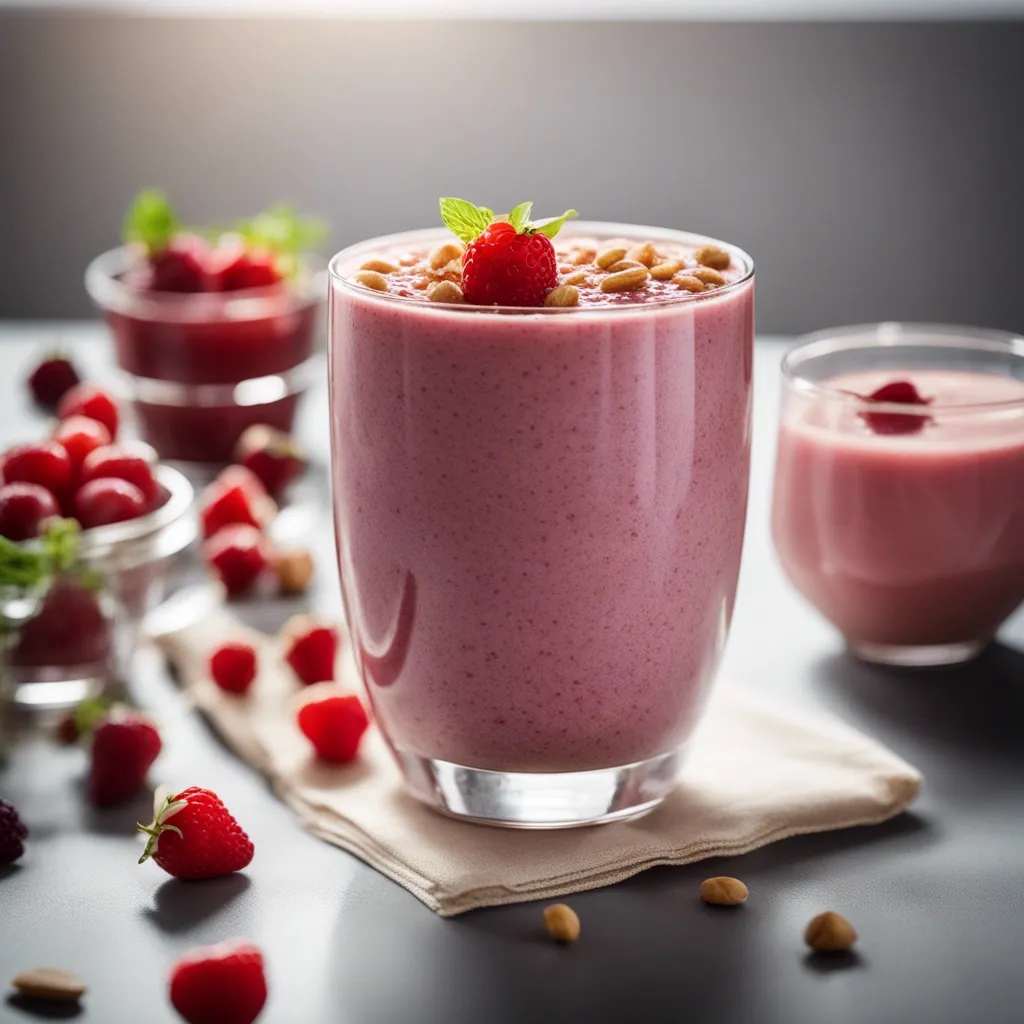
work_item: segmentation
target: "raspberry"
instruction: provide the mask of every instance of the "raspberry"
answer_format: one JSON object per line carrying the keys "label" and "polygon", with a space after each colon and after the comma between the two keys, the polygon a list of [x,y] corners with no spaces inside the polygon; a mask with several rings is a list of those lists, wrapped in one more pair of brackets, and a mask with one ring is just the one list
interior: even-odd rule
{"label": "raspberry", "polygon": [[0,800],[0,866],[12,863],[21,857],[24,851],[23,841],[28,837],[28,830],[21,821],[17,811],[12,805]]}
{"label": "raspberry", "polygon": [[98,421],[82,415],[72,415],[59,423],[53,435],[53,439],[61,444],[67,452],[72,462],[73,473],[77,474],[87,456],[96,449],[111,444],[111,437],[106,427]]}
{"label": "raspberry", "polygon": [[304,685],[332,681],[335,675],[335,664],[339,643],[339,636],[336,629],[319,623],[309,615],[295,615],[287,622],[281,631],[284,642],[285,660]]}
{"label": "raspberry", "polygon": [[215,946],[194,948],[174,964],[169,981],[169,998],[177,1013],[189,1024],[252,1024],[260,1014],[267,999],[267,987],[262,954],[258,947],[241,940],[232,940]]}
{"label": "raspberry", "polygon": [[488,227],[478,238],[469,244],[463,258],[463,291],[467,302],[479,305],[542,306],[547,293],[558,285],[557,259],[551,239],[542,234],[520,234],[507,222],[496,222]]}
{"label": "raspberry", "polygon": [[146,498],[137,486],[127,481],[110,477],[103,477],[86,482],[76,493],[74,499],[75,516],[84,530],[133,519],[143,515],[148,511]]}
{"label": "raspberry", "polygon": [[79,383],[80,377],[74,365],[67,356],[60,354],[53,354],[44,358],[36,367],[28,379],[29,387],[37,403],[48,408],[54,408],[66,392]]}
{"label": "raspberry", "polygon": [[232,642],[224,645],[214,651],[210,658],[210,673],[213,680],[220,689],[230,693],[243,694],[247,692],[257,674],[257,657],[255,649],[246,643]]}
{"label": "raspberry", "polygon": [[245,524],[233,524],[219,529],[203,546],[203,556],[207,564],[222,582],[229,597],[242,593],[254,584],[268,564],[266,544],[259,530],[255,527]]}
{"label": "raspberry", "polygon": [[[896,435],[917,433],[933,420],[929,414],[915,414],[872,412],[862,412],[858,413],[874,433],[884,435]],[[882,386],[869,395],[863,396],[865,400],[882,403],[928,406],[932,399],[922,397],[912,382],[897,379]]]}
{"label": "raspberry", "polygon": [[64,494],[71,482],[72,462],[67,452],[61,444],[52,440],[16,446],[6,453],[3,466],[4,483],[31,483],[39,485],[58,497]]}
{"label": "raspberry", "polygon": [[93,738],[88,789],[90,800],[97,807],[110,806],[128,799],[142,787],[149,768],[159,754],[162,746],[159,734],[152,722],[143,715],[116,707],[96,729]]}
{"label": "raspberry", "polygon": [[37,484],[25,483],[14,483],[0,486],[0,535],[14,541],[26,540],[38,536],[45,521],[60,514],[59,506],[52,493]]}
{"label": "raspberry", "polygon": [[100,422],[107,430],[112,441],[117,438],[119,415],[117,403],[107,391],[97,385],[86,382],[75,386],[64,395],[58,406],[57,412],[59,420],[65,420],[72,416],[81,415]]}
{"label": "raspberry", "polygon": [[300,729],[310,741],[321,759],[339,764],[351,762],[356,756],[361,739],[370,722],[366,710],[356,695],[334,695],[318,700],[311,700],[300,707],[297,714],[297,723]]}
{"label": "raspberry", "polygon": [[85,459],[81,467],[80,481],[83,485],[99,478],[114,478],[133,484],[142,494],[145,500],[147,510],[155,509],[159,493],[159,487],[151,467],[145,458],[117,445],[106,445],[93,450]]}

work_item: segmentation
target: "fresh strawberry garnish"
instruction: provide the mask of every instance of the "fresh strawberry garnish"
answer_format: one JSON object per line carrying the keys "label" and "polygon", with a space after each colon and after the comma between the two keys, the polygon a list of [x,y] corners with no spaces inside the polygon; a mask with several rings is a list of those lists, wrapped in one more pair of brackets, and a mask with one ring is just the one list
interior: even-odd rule
{"label": "fresh strawberry garnish", "polygon": [[21,821],[17,811],[12,805],[0,799],[0,865],[7,865],[19,859],[24,854],[24,841],[28,835],[28,829]]}
{"label": "fresh strawberry garnish", "polygon": [[108,430],[103,424],[91,418],[79,415],[73,415],[58,423],[52,438],[62,445],[68,453],[72,463],[73,476],[77,479],[82,465],[87,456],[96,449],[111,444],[111,438]]}
{"label": "fresh strawberry garnish", "polygon": [[47,408],[55,408],[65,393],[80,382],[80,377],[74,365],[66,355],[56,353],[47,356],[37,365],[28,379],[28,384],[36,402]]}
{"label": "fresh strawberry garnish", "polygon": [[57,413],[60,420],[65,420],[72,416],[84,416],[97,421],[105,426],[112,442],[117,437],[119,418],[118,406],[110,394],[98,385],[86,382],[76,386],[66,393],[58,405]]}
{"label": "fresh strawberry garnish", "polygon": [[118,445],[106,445],[93,450],[83,461],[79,478],[82,485],[98,479],[105,478],[118,479],[133,484],[142,494],[148,511],[154,509],[159,495],[159,487],[152,468],[146,459]]}
{"label": "fresh strawberry garnish", "polygon": [[108,477],[102,477],[87,482],[78,489],[74,497],[74,513],[83,528],[88,529],[134,519],[146,514],[150,506],[139,488],[125,480]]}
{"label": "fresh strawberry garnish", "polygon": [[289,620],[282,629],[285,660],[302,683],[306,685],[333,680],[335,676],[335,663],[339,642],[337,629],[321,624],[308,615],[298,615]]}
{"label": "fresh strawberry garnish", "polygon": [[211,257],[210,246],[202,237],[189,234],[177,234],[169,241],[166,247],[150,256],[151,275],[150,288],[154,291],[181,293],[197,293],[207,289],[207,267]]}
{"label": "fresh strawberry garnish", "polygon": [[[883,435],[895,435],[917,433],[933,420],[929,414],[893,413],[863,411],[859,414],[873,432]],[[862,396],[864,400],[881,403],[928,406],[933,399],[922,397],[912,382],[904,380],[897,380],[883,385],[867,396]]]}
{"label": "fresh strawberry garnish", "polygon": [[311,700],[302,704],[297,713],[297,723],[300,729],[310,741],[321,759],[335,763],[347,763],[355,759],[361,739],[369,724],[369,717],[360,699],[354,695],[333,695],[321,699]]}
{"label": "fresh strawberry garnish", "polygon": [[548,293],[558,285],[557,257],[551,240],[569,218],[577,215],[571,209],[560,217],[537,223],[528,221],[533,203],[523,203],[511,211],[506,219],[496,220],[491,210],[455,198],[445,198],[440,201],[442,219],[451,231],[467,245],[463,258],[462,289],[467,302],[480,305],[542,306]]}
{"label": "fresh strawberry garnish", "polygon": [[269,287],[280,283],[282,277],[278,270],[276,258],[271,251],[256,249],[247,249],[243,238],[236,235],[222,239],[212,256],[209,283],[210,290],[219,291],[235,291]]}
{"label": "fresh strawberry garnish", "polygon": [[51,492],[38,484],[26,483],[13,483],[0,486],[0,535],[14,541],[22,541],[38,536],[46,520],[60,514],[58,502]]}
{"label": "fresh strawberry garnish", "polygon": [[251,840],[215,793],[198,787],[191,787],[175,795],[167,796],[155,811],[154,821],[148,826],[138,825],[138,830],[150,836],[139,864],[151,857],[162,868],[172,876],[183,879],[198,879],[218,877],[240,870],[251,862],[254,850]]}
{"label": "fresh strawberry garnish", "polygon": [[71,482],[72,472],[72,461],[62,445],[53,440],[15,446],[5,453],[3,467],[4,483],[31,483],[39,485],[59,497],[66,492]]}
{"label": "fresh strawberry garnish", "polygon": [[262,953],[256,945],[240,940],[232,940],[215,946],[194,948],[176,962],[172,969],[169,982],[169,998],[176,1011],[189,1024],[253,1024],[266,1002],[267,990]]}
{"label": "fresh strawberry garnish", "polygon": [[240,594],[253,585],[269,563],[265,542],[260,530],[253,526],[244,524],[233,524],[218,530],[203,546],[203,555],[206,562],[222,582],[229,596]]}
{"label": "fresh strawberry garnish", "polygon": [[266,425],[259,424],[247,428],[237,443],[234,455],[236,461],[257,476],[270,495],[278,496],[305,468],[307,459],[302,447],[289,434]]}
{"label": "fresh strawberry garnish", "polygon": [[104,807],[118,803],[134,795],[144,784],[148,770],[159,754],[162,746],[159,733],[151,720],[142,714],[115,707],[94,731],[91,754],[91,765],[88,790],[90,799],[95,806]]}
{"label": "fresh strawberry garnish", "polygon": [[230,642],[216,649],[210,657],[210,674],[216,685],[226,692],[241,694],[246,693],[254,680],[257,672],[257,653],[251,645],[239,642]]}

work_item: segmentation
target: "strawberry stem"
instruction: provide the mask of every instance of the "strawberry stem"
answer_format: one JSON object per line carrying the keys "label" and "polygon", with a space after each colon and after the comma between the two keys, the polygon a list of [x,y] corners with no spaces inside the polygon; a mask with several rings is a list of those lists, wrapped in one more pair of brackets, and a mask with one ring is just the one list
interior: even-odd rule
{"label": "strawberry stem", "polygon": [[137,831],[149,837],[145,848],[137,863],[142,864],[157,851],[160,836],[166,831],[171,831],[183,838],[181,830],[175,826],[167,823],[167,819],[187,805],[187,801],[181,800],[176,800],[174,795],[168,795],[157,813],[153,822],[149,825],[137,824]]}

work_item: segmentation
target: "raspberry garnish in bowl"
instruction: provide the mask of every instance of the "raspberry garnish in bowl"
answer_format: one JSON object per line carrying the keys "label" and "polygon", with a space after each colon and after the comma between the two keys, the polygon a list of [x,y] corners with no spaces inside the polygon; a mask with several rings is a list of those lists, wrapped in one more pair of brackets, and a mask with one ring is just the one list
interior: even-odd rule
{"label": "raspberry garnish in bowl", "polygon": [[529,220],[533,204],[529,202],[518,204],[505,219],[495,217],[493,211],[456,198],[445,198],[440,201],[441,214],[445,224],[467,247],[463,256],[462,289],[466,301],[471,304],[520,307],[543,306],[548,293],[559,285],[556,253],[551,240],[569,218],[576,216],[576,210],[568,210],[562,216],[534,223]]}
{"label": "raspberry garnish in bowl", "polygon": [[[858,414],[875,434],[892,435],[917,433],[933,420],[926,412],[921,414],[863,411]],[[912,382],[904,380],[896,380],[885,384],[867,396],[860,396],[864,401],[888,404],[919,406],[928,406],[932,400],[922,396]]]}

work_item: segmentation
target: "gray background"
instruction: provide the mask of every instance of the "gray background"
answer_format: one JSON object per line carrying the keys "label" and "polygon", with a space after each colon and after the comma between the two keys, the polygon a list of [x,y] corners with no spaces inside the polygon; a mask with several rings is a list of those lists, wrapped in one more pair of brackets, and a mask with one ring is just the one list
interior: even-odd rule
{"label": "gray background", "polygon": [[462,195],[501,209],[530,197],[544,214],[575,206],[587,216],[689,228],[727,238],[751,251],[759,267],[759,328],[791,334],[837,323],[889,318],[947,320],[1024,330],[1024,291],[1016,281],[1024,215],[1020,194],[1024,149],[1024,23],[951,21],[914,24],[631,22],[586,23],[353,21],[335,18],[172,18],[0,9],[0,318],[78,316],[90,311],[80,280],[87,259],[115,241],[121,212],[139,185],[162,184],[193,221],[225,219],[285,196],[331,221],[334,247],[382,232],[433,223],[439,194]]}

